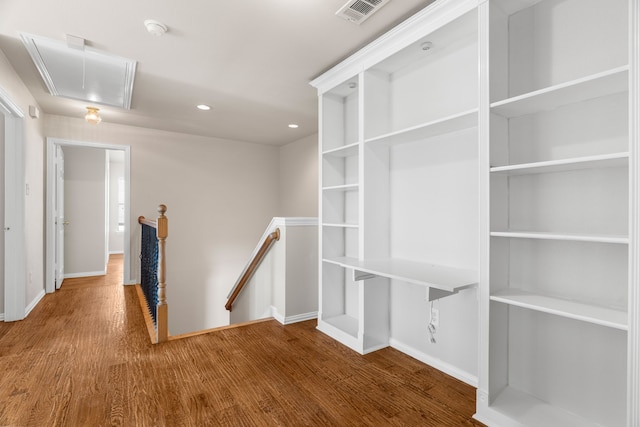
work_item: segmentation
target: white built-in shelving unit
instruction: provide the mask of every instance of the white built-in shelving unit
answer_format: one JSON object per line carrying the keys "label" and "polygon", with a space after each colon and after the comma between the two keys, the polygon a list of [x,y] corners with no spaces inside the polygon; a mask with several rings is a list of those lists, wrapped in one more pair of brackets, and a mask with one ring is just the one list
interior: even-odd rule
{"label": "white built-in shelving unit", "polygon": [[[393,325],[407,307],[399,292],[419,292],[426,308],[429,300],[435,300],[477,287],[477,171],[478,77],[477,14],[474,1],[464,1],[454,11],[445,6],[436,12],[440,22],[419,18],[406,29],[388,38],[388,54],[379,55],[380,49],[374,47],[363,61],[357,58],[335,76],[331,71],[313,83],[320,91],[321,251],[320,272],[321,294],[318,328],[358,352],[365,353],[390,345],[394,340]],[[471,338],[477,335],[477,323],[458,325]],[[457,177],[451,191],[443,191],[443,177]],[[422,332],[419,339],[426,341],[427,333]],[[475,355],[474,342],[470,353]]]}
{"label": "white built-in shelving unit", "polygon": [[311,83],[318,89],[320,102],[321,243],[319,329],[362,354],[390,345],[406,350],[406,329],[418,328],[411,310],[426,311],[428,306],[415,303],[417,289],[428,289],[423,299],[441,302],[441,311],[454,323],[473,310],[478,322],[443,338],[456,352],[421,346],[437,356],[422,359],[439,367],[462,365],[459,352],[474,353],[478,369],[465,379],[478,387],[476,418],[490,426],[640,426],[640,188],[640,0],[439,0]]}
{"label": "white built-in shelving unit", "polygon": [[481,355],[477,418],[490,425],[507,426],[638,426],[637,375],[638,351],[630,351],[631,338],[637,336],[636,326],[629,325],[630,311],[637,310],[637,279],[631,279],[629,264],[638,263],[637,252],[634,259],[629,245],[637,239],[629,226],[639,214],[631,201],[638,186],[629,179],[637,154],[637,137],[630,135],[630,120],[634,120],[630,103],[630,77],[639,72],[629,59],[631,26],[637,25],[637,16],[630,18],[637,1],[551,0],[489,0],[479,5],[485,49],[483,79],[488,83],[483,100],[481,140],[489,167],[482,179],[485,189],[480,207],[486,214],[487,238],[481,239]]}

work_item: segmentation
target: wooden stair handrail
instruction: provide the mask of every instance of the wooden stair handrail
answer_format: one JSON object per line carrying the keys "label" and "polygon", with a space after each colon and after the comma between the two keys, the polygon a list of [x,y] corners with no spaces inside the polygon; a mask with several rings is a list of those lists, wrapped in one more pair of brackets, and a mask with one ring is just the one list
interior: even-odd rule
{"label": "wooden stair handrail", "polygon": [[143,224],[154,228],[157,229],[157,221],[148,219],[143,216],[139,216],[138,218],[138,222],[139,224]]}
{"label": "wooden stair handrail", "polygon": [[166,239],[168,236],[168,219],[165,215],[167,208],[165,204],[160,204],[157,209],[159,216],[156,221],[147,219],[143,216],[138,217],[138,223],[147,225],[155,228],[158,241],[158,270],[157,274],[158,284],[158,302],[156,308],[156,331],[157,335],[156,342],[159,343],[168,341],[168,307],[166,299],[166,268],[165,253]]}
{"label": "wooden stair handrail", "polygon": [[226,304],[225,307],[228,311],[232,311],[232,306],[238,296],[246,284],[251,278],[267,253],[272,244],[280,239],[280,229],[276,227],[275,231],[267,235],[260,248],[252,260],[230,295]]}

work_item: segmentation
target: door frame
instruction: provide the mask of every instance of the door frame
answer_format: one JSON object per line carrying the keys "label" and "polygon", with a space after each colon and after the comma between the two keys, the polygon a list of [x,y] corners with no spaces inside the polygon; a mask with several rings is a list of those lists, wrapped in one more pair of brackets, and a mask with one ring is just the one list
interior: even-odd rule
{"label": "door frame", "polygon": [[[64,235],[65,220],[64,219],[64,152],[61,145],[54,145],[54,157],[53,171],[55,179],[53,188],[55,189],[51,199],[54,207],[54,219],[56,242],[55,240],[54,273],[54,282],[55,290],[59,290],[64,279],[64,239],[60,239],[60,234]],[[60,189],[60,176],[62,176],[62,192]],[[60,204],[63,205],[62,209],[63,215],[60,215]],[[59,264],[62,264],[61,269]]]}
{"label": "door frame", "polygon": [[46,212],[45,221],[46,227],[45,264],[45,289],[47,293],[55,292],[55,253],[56,247],[54,206],[55,182],[55,150],[57,146],[69,146],[124,151],[125,203],[124,257],[123,276],[123,283],[126,285],[135,283],[130,274],[131,262],[131,246],[130,238],[131,234],[130,213],[130,146],[77,141],[48,137],[46,143]]}
{"label": "door frame", "polygon": [[26,261],[25,207],[26,199],[24,152],[24,114],[18,105],[14,103],[6,91],[0,87],[0,114],[4,114],[5,122],[4,130],[5,158],[4,170],[5,178],[5,221],[3,228],[5,248],[12,247],[10,251],[5,250],[4,299],[4,321],[14,321],[24,319],[26,311],[26,288],[27,284]]}

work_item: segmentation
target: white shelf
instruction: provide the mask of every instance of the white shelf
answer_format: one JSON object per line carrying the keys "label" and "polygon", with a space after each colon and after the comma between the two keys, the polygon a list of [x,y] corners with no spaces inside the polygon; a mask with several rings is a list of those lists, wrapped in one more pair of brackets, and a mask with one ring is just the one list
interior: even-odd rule
{"label": "white shelf", "polygon": [[425,139],[440,135],[470,128],[476,127],[478,123],[478,108],[429,122],[416,126],[393,132],[365,140],[365,143],[398,144]]}
{"label": "white shelf", "polygon": [[355,338],[356,338],[358,333],[359,321],[355,318],[345,314],[334,316],[335,317],[327,318],[323,319],[325,322],[343,332]]}
{"label": "white shelf", "polygon": [[323,223],[322,226],[325,227],[345,228],[358,228],[359,226],[358,224],[348,223]]}
{"label": "white shelf", "polygon": [[350,144],[339,147],[322,152],[324,156],[343,157],[349,157],[353,156],[358,155],[358,147],[359,143],[355,142]]}
{"label": "white shelf", "polygon": [[459,269],[418,262],[396,259],[361,260],[349,257],[338,257],[324,260],[344,267],[382,277],[399,280],[442,290],[453,293],[477,285],[477,271]]}
{"label": "white shelf", "polygon": [[514,421],[513,425],[528,426],[563,427],[595,427],[601,425],[578,416],[572,413],[551,405],[531,395],[507,386],[494,400],[489,409],[509,418]]}
{"label": "white shelf", "polygon": [[323,191],[328,192],[341,192],[356,191],[360,188],[358,184],[346,184],[344,185],[331,186],[323,187],[322,189]]}
{"label": "white shelf", "polygon": [[628,317],[626,312],[610,308],[587,304],[560,298],[556,298],[512,288],[499,291],[491,295],[490,300],[542,312],[600,325],[623,330],[628,330]]}
{"label": "white shelf", "polygon": [[564,83],[545,88],[497,102],[491,103],[491,111],[508,118],[555,109],[560,106],[567,105],[621,92],[628,90],[628,65]]}
{"label": "white shelf", "polygon": [[619,235],[594,235],[576,234],[562,233],[540,232],[522,232],[509,231],[505,232],[492,232],[489,234],[493,237],[520,238],[529,239],[576,241],[600,243],[628,244],[629,240],[627,236]]}
{"label": "white shelf", "polygon": [[558,160],[529,163],[512,165],[495,167],[490,168],[491,172],[500,174],[517,175],[558,172],[587,169],[628,166],[629,156],[629,152],[620,152],[601,155],[581,157]]}

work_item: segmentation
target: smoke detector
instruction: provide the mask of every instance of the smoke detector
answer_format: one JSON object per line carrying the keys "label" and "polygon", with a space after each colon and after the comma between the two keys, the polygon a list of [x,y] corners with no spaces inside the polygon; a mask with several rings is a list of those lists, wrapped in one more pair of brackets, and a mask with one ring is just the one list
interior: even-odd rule
{"label": "smoke detector", "polygon": [[164,35],[168,30],[167,26],[159,21],[149,19],[144,21],[144,25],[148,32],[153,35],[158,37]]}
{"label": "smoke detector", "polygon": [[336,15],[342,18],[359,25],[380,8],[391,0],[350,0],[336,12]]}

